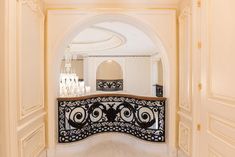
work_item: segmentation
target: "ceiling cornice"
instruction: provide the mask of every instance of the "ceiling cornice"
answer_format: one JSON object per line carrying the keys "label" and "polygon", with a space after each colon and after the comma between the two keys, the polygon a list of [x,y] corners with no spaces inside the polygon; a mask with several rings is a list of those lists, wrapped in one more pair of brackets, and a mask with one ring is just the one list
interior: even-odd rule
{"label": "ceiling cornice", "polygon": [[130,5],[126,5],[102,4],[84,5],[77,5],[59,4],[46,4],[44,5],[47,11],[48,10],[125,10],[123,11],[128,10],[126,11],[131,10],[178,10],[178,4],[164,5]]}

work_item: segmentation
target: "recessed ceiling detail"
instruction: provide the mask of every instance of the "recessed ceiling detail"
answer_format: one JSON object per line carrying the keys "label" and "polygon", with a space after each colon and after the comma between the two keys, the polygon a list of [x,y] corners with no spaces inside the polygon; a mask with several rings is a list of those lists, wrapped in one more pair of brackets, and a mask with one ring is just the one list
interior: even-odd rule
{"label": "recessed ceiling detail", "polygon": [[96,26],[93,26],[86,29],[79,33],[75,39],[71,42],[70,47],[70,52],[75,52],[79,53],[99,51],[103,51],[116,48],[124,44],[125,44],[126,40],[124,36],[106,28],[104,28]]}
{"label": "recessed ceiling detail", "polygon": [[122,56],[126,55],[128,56],[147,55],[151,55],[155,54],[159,52],[158,43],[154,43],[145,33],[136,27],[126,23],[115,21],[110,21],[108,22],[104,22],[95,24],[83,30],[73,39],[69,45],[69,51],[72,55],[89,56],[94,56],[92,55],[99,56],[97,55],[106,56],[104,55],[111,56]]}

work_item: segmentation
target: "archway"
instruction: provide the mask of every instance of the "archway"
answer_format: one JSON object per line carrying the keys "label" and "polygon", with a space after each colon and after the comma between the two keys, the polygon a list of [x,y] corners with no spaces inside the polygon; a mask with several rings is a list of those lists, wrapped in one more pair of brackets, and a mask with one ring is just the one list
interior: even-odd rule
{"label": "archway", "polygon": [[[148,35],[151,40],[159,46],[160,50],[160,55],[163,65],[164,77],[163,75],[164,81],[164,96],[168,98],[170,97],[170,82],[169,84],[170,76],[170,66],[167,53],[165,48],[159,37],[155,31],[151,30],[151,28],[139,21],[132,17],[126,15],[118,14],[101,14],[101,15],[90,17],[80,21],[69,28],[67,30],[61,37],[58,41],[57,44],[50,48],[54,55],[52,60],[49,60],[50,64],[55,66],[49,70],[48,75],[48,83],[53,83],[48,86],[48,91],[47,95],[48,99],[47,104],[56,104],[56,99],[58,96],[58,84],[57,84],[59,76],[59,69],[60,61],[63,57],[64,51],[69,43],[75,36],[79,32],[85,28],[93,24],[106,21],[118,21],[132,25],[133,25]],[[56,113],[55,115],[56,108],[51,105],[48,106],[49,118],[49,130],[54,130],[56,133]],[[173,125],[168,123],[167,129],[168,130],[167,142],[172,143],[169,135],[175,130]],[[54,147],[56,144],[56,136],[52,134],[49,138],[49,147]],[[172,108],[168,108],[168,115],[171,119],[175,118],[173,113],[175,109],[175,106],[172,106]],[[172,140],[175,141],[175,139]]]}
{"label": "archway", "polygon": [[122,91],[123,89],[123,72],[120,64],[113,60],[105,60],[107,61],[103,61],[97,68],[96,73],[96,90],[99,91]]}

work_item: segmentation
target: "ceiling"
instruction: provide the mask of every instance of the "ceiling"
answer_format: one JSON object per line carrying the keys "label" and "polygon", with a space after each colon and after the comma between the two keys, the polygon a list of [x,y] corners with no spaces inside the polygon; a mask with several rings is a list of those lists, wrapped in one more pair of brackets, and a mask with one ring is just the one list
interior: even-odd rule
{"label": "ceiling", "polygon": [[125,23],[120,22],[116,22],[107,22],[99,23],[85,29],[78,34],[71,42],[69,46],[70,47],[68,51],[75,55],[87,56],[108,55],[151,55],[155,54],[159,52],[159,50],[156,44],[152,42],[152,41],[145,33],[133,26]]}
{"label": "ceiling", "polygon": [[43,1],[47,4],[62,4],[66,5],[77,4],[109,4],[146,4],[163,5],[174,5],[178,4],[180,0],[45,0]]}

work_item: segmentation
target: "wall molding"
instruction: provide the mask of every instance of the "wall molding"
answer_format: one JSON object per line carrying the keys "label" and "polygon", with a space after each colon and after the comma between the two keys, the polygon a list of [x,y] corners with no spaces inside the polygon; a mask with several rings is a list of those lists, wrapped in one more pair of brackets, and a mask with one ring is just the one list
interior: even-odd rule
{"label": "wall molding", "polygon": [[208,20],[207,27],[207,34],[206,34],[208,39],[205,40],[207,40],[206,43],[207,45],[206,50],[208,51],[207,62],[206,67],[207,65],[208,70],[207,74],[206,87],[207,97],[212,100],[219,101],[219,103],[221,103],[230,107],[234,107],[235,102],[235,98],[234,96],[230,96],[223,94],[214,92],[212,88],[212,77],[211,79],[213,69],[212,62],[213,57],[211,56],[215,55],[212,51],[212,45],[211,43],[212,39],[211,35],[212,33],[212,29],[211,29],[213,25],[212,22],[213,17],[212,16],[211,12],[212,10],[211,6],[213,2],[210,0],[208,0],[207,7],[207,17],[206,19]]}
{"label": "wall molding", "polygon": [[[182,60],[180,66],[180,71],[184,71],[182,72],[180,72],[180,77],[183,78],[183,81],[180,81],[180,98],[179,107],[184,110],[191,113],[192,109],[192,56],[191,29],[191,9],[188,5],[187,7],[185,7],[179,16],[178,20],[179,22],[179,35],[180,39],[179,43],[180,43],[179,47],[180,51],[180,60]],[[186,79],[185,78],[189,80],[188,82],[184,80]],[[184,68],[187,67],[189,68]]]}
{"label": "wall molding", "polygon": [[180,121],[179,124],[179,146],[182,151],[187,155],[190,156],[191,154],[191,138],[192,140],[191,132],[191,128],[187,126],[187,125]]}
{"label": "wall molding", "polygon": [[[17,6],[17,15],[18,13],[17,22],[17,49],[18,47],[17,54],[17,75],[18,79],[17,84],[17,89],[19,104],[18,116],[18,120],[22,120],[28,117],[34,113],[44,108],[44,93],[43,95],[44,89],[43,85],[44,87],[43,81],[44,83],[44,77],[42,77],[40,82],[42,83],[41,97],[41,101],[36,104],[23,104],[22,99],[23,99],[22,90],[22,83],[23,79],[22,72],[22,49],[23,47],[22,42],[23,42],[21,38],[23,37],[22,31],[23,27],[24,29],[22,21],[24,17],[23,16],[22,12],[24,8],[23,7],[25,4],[29,7],[32,12],[32,16],[39,16],[38,21],[40,24],[39,29],[39,36],[40,46],[41,50],[40,51],[43,55],[44,53],[44,15],[40,8],[39,1],[37,0],[19,0]],[[41,58],[44,59],[44,58],[45,57]],[[44,68],[41,69],[44,70]]]}
{"label": "wall molding", "polygon": [[209,154],[209,157],[222,157],[222,155],[217,151],[213,148],[211,147],[210,146],[208,150]]}
{"label": "wall molding", "polygon": [[178,113],[180,117],[184,118],[190,122],[194,121],[193,120],[192,116],[187,113],[186,113],[182,111],[178,111],[177,113]]}
{"label": "wall molding", "polygon": [[42,9],[40,9],[39,0],[17,0],[23,4],[27,4],[31,9],[33,11],[37,12],[37,11]]}
{"label": "wall molding", "polygon": [[[19,153],[20,157],[30,157],[39,155],[45,148],[45,125],[44,123],[37,126],[37,127],[27,134],[21,138],[19,140]],[[32,148],[31,150],[26,147],[28,146]],[[26,152],[26,151],[30,151],[31,152]]]}
{"label": "wall molding", "polygon": [[[229,120],[223,119],[222,118],[212,114],[209,114],[208,117],[208,130],[210,134],[211,134],[220,140],[234,148],[235,148],[235,136],[231,135],[233,134],[230,133],[235,132],[235,122]],[[216,123],[219,128],[216,128]],[[227,133],[225,132],[226,130],[228,131]],[[230,135],[228,134],[229,132],[230,134]],[[214,122],[214,126],[213,124]]]}

